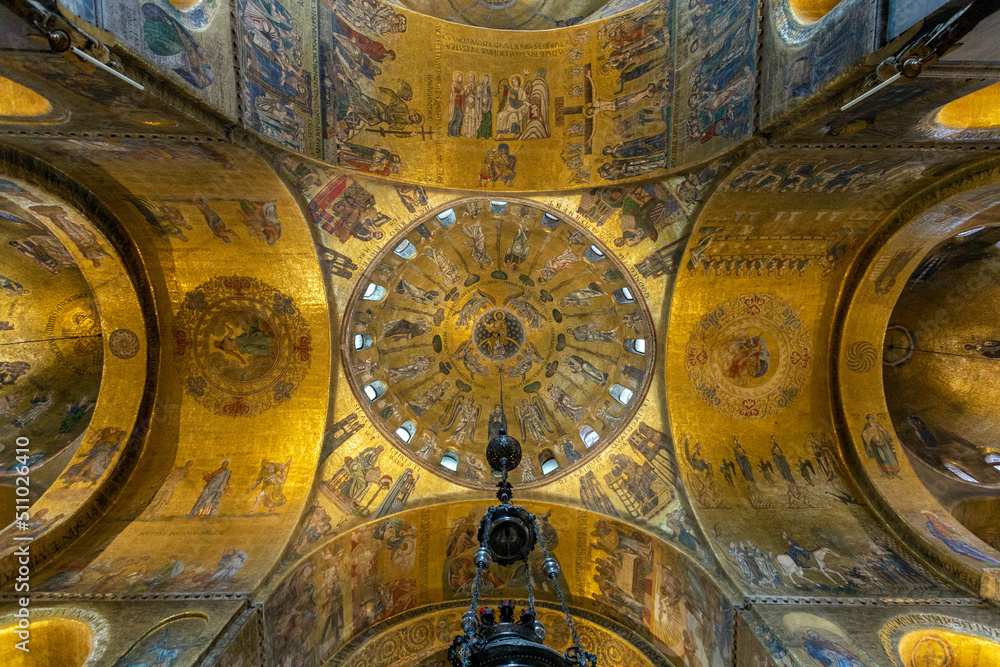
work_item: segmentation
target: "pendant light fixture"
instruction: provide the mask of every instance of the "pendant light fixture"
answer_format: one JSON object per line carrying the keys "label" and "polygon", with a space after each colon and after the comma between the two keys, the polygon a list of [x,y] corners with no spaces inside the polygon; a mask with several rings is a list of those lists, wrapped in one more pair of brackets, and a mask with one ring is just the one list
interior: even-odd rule
{"label": "pendant light fixture", "polygon": [[[522,507],[512,504],[513,490],[507,474],[521,463],[521,444],[502,427],[487,445],[486,457],[493,470],[499,470],[501,475],[496,496],[500,504],[489,508],[482,518],[477,536],[480,544],[473,558],[476,571],[470,604],[462,619],[462,634],[455,637],[448,652],[451,667],[597,667],[596,655],[584,651],[558,581],[560,566],[540,538],[535,516]],[[572,645],[563,653],[544,645],[546,633],[543,623],[538,621],[529,558],[537,546],[542,552],[541,571],[552,583],[571,633]],[[496,609],[485,606],[477,609],[484,572],[493,564],[510,565],[520,561],[524,563],[527,604],[517,615],[513,600],[502,600]],[[511,342],[502,323],[493,333],[500,377],[500,404],[503,411],[503,364],[506,345]]]}

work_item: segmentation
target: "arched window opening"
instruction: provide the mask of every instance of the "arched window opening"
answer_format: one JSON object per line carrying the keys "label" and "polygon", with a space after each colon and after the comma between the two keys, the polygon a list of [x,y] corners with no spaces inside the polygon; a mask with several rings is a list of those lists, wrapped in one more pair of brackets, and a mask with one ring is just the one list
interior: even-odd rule
{"label": "arched window opening", "polygon": [[957,99],[943,106],[933,119],[936,124],[948,130],[982,130],[1000,127],[1000,83],[996,83]]}
{"label": "arched window opening", "polygon": [[964,481],[976,484],[980,484],[979,480],[975,478],[957,465],[950,462],[945,462],[943,466],[956,476]]}
{"label": "arched window opening", "polygon": [[541,470],[543,475],[546,475],[558,469],[559,468],[559,464],[555,457],[554,453],[549,449],[544,449],[539,455],[539,461]]}
{"label": "arched window opening", "polygon": [[599,262],[606,257],[602,250],[595,245],[592,245],[584,251],[584,256],[587,261],[594,263]]}
{"label": "arched window opening", "polygon": [[840,3],[841,0],[789,0],[789,9],[798,21],[805,24],[811,24],[821,19]]}
{"label": "arched window opening", "polygon": [[1000,454],[991,453],[985,456],[985,462],[993,467],[1000,472]]}
{"label": "arched window opening", "polygon": [[359,351],[371,348],[374,341],[373,335],[369,334],[356,334],[354,337],[354,348]]}
{"label": "arched window opening", "polygon": [[386,393],[387,387],[385,383],[380,381],[374,381],[363,388],[364,392],[370,401],[374,402]]}
{"label": "arched window opening", "polygon": [[610,388],[609,392],[614,399],[623,405],[628,405],[634,395],[633,391],[619,384],[615,384]]}
{"label": "arched window opening", "polygon": [[454,209],[449,209],[440,213],[436,216],[438,221],[443,227],[447,228],[456,222],[456,218],[455,214]]}
{"label": "arched window opening", "polygon": [[387,292],[386,288],[371,281],[366,288],[362,297],[364,300],[375,301],[379,301],[386,297]]}
{"label": "arched window opening", "polygon": [[408,443],[413,437],[416,431],[415,422],[408,420],[400,425],[395,431],[396,435],[405,443]]}
{"label": "arched window opening", "polygon": [[618,303],[625,304],[634,303],[635,299],[632,293],[628,287],[623,287],[613,292],[613,297]]}
{"label": "arched window opening", "polygon": [[504,201],[490,201],[490,205],[491,211],[494,216],[503,216],[507,213],[508,203]]}
{"label": "arched window opening", "polygon": [[458,452],[454,449],[448,449],[443,455],[440,464],[442,467],[451,471],[456,472],[458,468],[459,458]]}
{"label": "arched window opening", "polygon": [[590,448],[600,440],[600,436],[590,425],[584,425],[579,432],[581,439],[586,447]]}
{"label": "arched window opening", "polygon": [[643,338],[638,339],[634,338],[625,339],[624,345],[625,349],[636,354],[644,355],[646,350],[646,340]]}
{"label": "arched window opening", "polygon": [[542,226],[549,230],[553,230],[557,227],[560,222],[559,218],[554,215],[550,213],[544,213],[541,222]]}
{"label": "arched window opening", "polygon": [[405,239],[397,245],[393,252],[404,259],[412,259],[417,253],[416,248],[409,240]]}

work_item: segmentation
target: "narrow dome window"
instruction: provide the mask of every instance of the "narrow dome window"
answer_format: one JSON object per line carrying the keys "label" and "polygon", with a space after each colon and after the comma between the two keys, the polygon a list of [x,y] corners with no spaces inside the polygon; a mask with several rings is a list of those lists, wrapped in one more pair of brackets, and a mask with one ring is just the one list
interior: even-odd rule
{"label": "narrow dome window", "polygon": [[417,251],[415,247],[409,240],[405,239],[397,245],[393,252],[404,259],[411,259],[416,255]]}
{"label": "narrow dome window", "polygon": [[634,395],[633,391],[619,384],[613,384],[609,391],[613,398],[623,405],[628,405]]}
{"label": "narrow dome window", "polygon": [[960,467],[950,462],[945,462],[944,464],[945,468],[964,481],[971,483],[978,484],[981,482],[973,477]]}
{"label": "narrow dome window", "polygon": [[584,257],[589,261],[593,263],[603,260],[606,256],[596,245],[591,245],[588,249],[584,251]]}
{"label": "narrow dome window", "polygon": [[354,346],[355,350],[364,350],[372,347],[374,340],[373,334],[356,334],[354,337]]}
{"label": "narrow dome window", "polygon": [[557,227],[560,222],[560,219],[554,215],[550,213],[544,213],[542,217],[541,222],[542,226],[549,230],[553,230]]}
{"label": "narrow dome window", "polygon": [[453,449],[449,449],[442,457],[440,464],[443,467],[454,472],[457,471],[459,460],[459,455],[457,451]]}
{"label": "narrow dome window", "polygon": [[1000,472],[1000,454],[991,453],[985,456],[985,462],[993,467]]}
{"label": "narrow dome window", "polygon": [[454,209],[449,209],[440,213],[436,216],[438,221],[443,227],[448,228],[456,222],[456,217]]}
{"label": "narrow dome window", "polygon": [[632,293],[628,287],[623,287],[614,291],[613,294],[614,299],[619,303],[624,304],[634,303],[635,299]]}
{"label": "narrow dome window", "polygon": [[372,403],[385,394],[387,390],[387,387],[385,383],[380,381],[376,381],[364,386],[363,391]]}
{"label": "narrow dome window", "polygon": [[395,431],[396,435],[405,443],[408,443],[413,437],[415,435],[416,429],[415,425],[413,421],[408,420],[399,426]]}
{"label": "narrow dome window", "polygon": [[629,338],[625,340],[624,345],[625,349],[636,354],[644,355],[646,350],[646,340],[643,338]]}
{"label": "narrow dome window", "polygon": [[584,444],[588,448],[590,448],[600,440],[600,436],[590,425],[585,425],[580,429],[579,434]]}
{"label": "narrow dome window", "polygon": [[508,203],[505,201],[490,201],[490,206],[492,214],[496,216],[503,216],[507,213]]}
{"label": "narrow dome window", "polygon": [[543,475],[546,475],[558,469],[559,468],[559,464],[553,453],[550,449],[544,449],[539,455],[539,461],[541,470]]}
{"label": "narrow dome window", "polygon": [[366,288],[362,297],[364,300],[375,301],[379,301],[386,297],[387,291],[385,287],[372,282],[370,282]]}
{"label": "narrow dome window", "polygon": [[985,229],[981,226],[966,230],[955,234],[956,238],[960,238],[969,236],[974,234]]}

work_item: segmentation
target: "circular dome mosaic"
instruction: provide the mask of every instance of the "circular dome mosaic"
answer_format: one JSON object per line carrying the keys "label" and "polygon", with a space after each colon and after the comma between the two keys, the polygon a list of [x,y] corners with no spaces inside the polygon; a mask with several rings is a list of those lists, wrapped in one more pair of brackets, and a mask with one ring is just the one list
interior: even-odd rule
{"label": "circular dome mosaic", "polygon": [[[344,344],[348,381],[373,423],[398,448],[420,464],[467,486],[490,488],[496,483],[485,459],[486,442],[503,426],[522,443],[523,461],[511,480],[535,485],[561,476],[610,442],[631,420],[645,395],[653,362],[653,331],[649,315],[625,269],[597,239],[557,215],[534,206],[513,202],[471,201],[434,215],[392,240],[360,280],[346,312]],[[503,409],[500,400],[500,373],[503,377]]]}

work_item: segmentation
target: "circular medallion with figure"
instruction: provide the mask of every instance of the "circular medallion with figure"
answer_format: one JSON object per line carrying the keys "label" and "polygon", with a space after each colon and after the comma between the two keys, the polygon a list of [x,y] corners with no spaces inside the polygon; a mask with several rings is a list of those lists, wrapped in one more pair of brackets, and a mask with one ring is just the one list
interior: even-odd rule
{"label": "circular medallion with figure", "polygon": [[685,366],[696,391],[704,401],[720,412],[741,419],[761,419],[786,406],[795,398],[807,377],[812,352],[810,339],[798,314],[789,304],[772,295],[758,293],[741,295],[710,310],[696,326],[686,347]]}
{"label": "circular medallion with figure", "polygon": [[175,353],[180,358],[186,393],[217,413],[232,416],[252,416],[263,412],[291,397],[309,366],[311,355],[311,335],[292,299],[255,278],[234,276],[214,278],[187,294],[175,323]]}
{"label": "circular medallion with figure", "polygon": [[102,328],[94,299],[89,294],[80,293],[60,301],[48,318],[45,331],[49,340],[48,345],[60,362],[78,375],[92,377],[101,373],[103,359]]}
{"label": "circular medallion with figure", "polygon": [[523,456],[511,479],[518,484],[538,484],[560,477],[612,441],[635,415],[649,385],[655,347],[651,320],[628,271],[600,241],[561,216],[532,204],[472,200],[432,215],[393,239],[360,279],[345,314],[345,366],[350,386],[372,422],[398,449],[429,470],[471,487],[492,488],[497,482],[485,456],[487,444],[502,428],[520,441]]}

